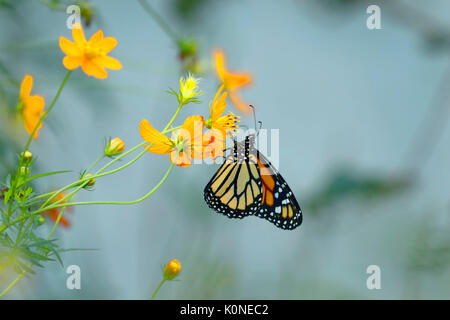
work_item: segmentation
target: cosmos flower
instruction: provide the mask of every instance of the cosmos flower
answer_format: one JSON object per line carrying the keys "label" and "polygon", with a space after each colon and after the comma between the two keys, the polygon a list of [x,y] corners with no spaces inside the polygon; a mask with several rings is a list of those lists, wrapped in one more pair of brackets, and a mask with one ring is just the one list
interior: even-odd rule
{"label": "cosmos flower", "polygon": [[82,69],[87,75],[102,79],[107,78],[108,74],[105,68],[114,70],[118,70],[122,68],[121,64],[118,60],[107,55],[110,51],[114,49],[117,44],[117,40],[112,37],[108,37],[104,38],[103,31],[99,29],[87,42],[82,28],[80,24],[74,24],[72,31],[73,42],[61,36],[59,42],[61,50],[67,55],[63,60],[63,64],[68,70],[73,70],[81,66]]}
{"label": "cosmos flower", "polygon": [[157,154],[170,154],[170,158],[171,162],[180,167],[189,167],[192,163],[191,159],[201,159],[203,156],[203,152],[204,148],[202,136],[204,125],[204,121],[202,116],[196,115],[187,118],[180,129],[175,131],[173,140],[151,126],[151,124],[145,119],[142,120],[139,127],[140,133],[142,138],[151,145],[146,147],[148,151]]}
{"label": "cosmos flower", "polygon": [[241,112],[245,113],[249,113],[251,110],[248,103],[246,103],[240,98],[239,91],[240,88],[250,84],[251,80],[251,76],[247,73],[232,72],[227,69],[225,53],[220,49],[215,49],[213,53],[214,57],[216,71],[226,91],[228,91],[232,102]]}

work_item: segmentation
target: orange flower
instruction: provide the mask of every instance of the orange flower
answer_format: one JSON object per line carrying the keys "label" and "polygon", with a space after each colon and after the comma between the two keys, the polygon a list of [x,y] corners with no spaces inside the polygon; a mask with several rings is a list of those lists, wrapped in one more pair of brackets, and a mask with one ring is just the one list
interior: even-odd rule
{"label": "orange flower", "polygon": [[106,55],[117,45],[117,40],[112,37],[108,37],[104,38],[102,30],[97,31],[87,42],[84,35],[83,30],[80,24],[74,24],[72,31],[73,42],[61,36],[59,42],[61,50],[67,55],[63,60],[63,64],[68,70],[73,70],[81,66],[82,69],[87,75],[102,79],[106,78],[108,74],[105,68],[108,68],[114,70],[118,70],[122,68],[121,63],[116,59]]}
{"label": "orange flower", "polygon": [[204,145],[203,144],[202,135],[204,127],[204,121],[202,116],[196,115],[198,116],[191,116],[186,119],[182,126],[174,135],[174,139],[169,138],[151,126],[151,125],[145,118],[141,122],[139,128],[141,136],[145,141],[151,143],[151,145],[146,147],[148,151],[157,154],[170,154],[170,160],[176,165],[182,167],[189,167],[192,163],[191,159],[199,159],[203,158]]}
{"label": "orange flower", "polygon": [[[61,208],[54,208],[48,210],[44,212],[44,215],[48,215],[51,220],[55,221],[57,220],[60,213]],[[62,199],[66,195],[62,192],[58,194],[51,200],[50,205],[55,203]],[[60,224],[64,227],[66,228],[70,227],[71,224],[69,220],[68,220],[62,216],[61,217],[59,223]],[[62,204],[67,202],[64,200],[60,202],[57,204]],[[66,207],[66,210],[70,210],[73,208],[69,207]]]}
{"label": "orange flower", "polygon": [[[39,121],[39,120],[43,113],[44,109],[45,102],[43,97],[38,95],[30,96],[33,84],[33,77],[30,75],[26,75],[23,80],[20,87],[19,102],[19,106],[18,108],[23,120],[26,131],[31,134]],[[38,131],[42,126],[42,122],[38,128],[35,132],[33,136],[34,140],[38,138]]]}
{"label": "orange flower", "polygon": [[227,134],[235,132],[238,127],[237,122],[238,124],[240,116],[236,116],[231,112],[224,116],[222,116],[225,110],[226,106],[226,102],[227,92],[225,92],[221,95],[224,86],[222,85],[217,92],[212,104],[210,104],[210,117],[206,120],[205,124],[208,129],[215,129],[219,130],[222,134],[223,139],[225,139]]}
{"label": "orange flower", "polygon": [[203,136],[203,158],[211,157],[213,160],[217,157],[223,157],[225,148],[225,137],[220,130],[214,129],[209,130],[211,131],[206,132]]}
{"label": "orange flower", "polygon": [[243,101],[240,97],[238,93],[238,88],[248,85],[251,81],[251,76],[247,73],[234,73],[227,70],[226,65],[226,60],[224,52],[220,49],[215,49],[213,53],[215,62],[216,71],[225,88],[230,94],[230,98],[233,103],[241,112],[248,113],[252,110],[251,109],[248,104]]}

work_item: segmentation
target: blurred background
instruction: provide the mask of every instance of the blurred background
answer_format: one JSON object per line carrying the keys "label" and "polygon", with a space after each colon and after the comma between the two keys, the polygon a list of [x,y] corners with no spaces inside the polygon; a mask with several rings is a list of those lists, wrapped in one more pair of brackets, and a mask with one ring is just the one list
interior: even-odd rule
{"label": "blurred background", "polygon": [[[147,0],[174,31],[196,42],[196,65],[201,71],[202,104],[190,104],[180,112],[179,122],[191,114],[206,114],[219,84],[210,64],[212,47],[224,48],[230,69],[251,71],[255,81],[241,93],[244,99],[257,107],[257,116],[266,129],[280,129],[280,172],[291,186],[303,210],[304,224],[294,231],[284,231],[263,220],[253,217],[233,221],[210,210],[203,200],[203,188],[219,166],[198,165],[187,168],[175,168],[164,185],[150,198],[135,206],[84,206],[64,215],[73,223],[70,229],[59,228],[55,235],[63,247],[98,249],[94,251],[73,251],[63,254],[64,268],[55,261],[24,279],[8,294],[8,298],[33,299],[149,299],[161,279],[161,267],[174,257],[182,263],[181,281],[167,282],[156,296],[161,299],[450,299],[450,128],[448,124],[450,109],[450,2],[444,0],[416,1],[311,0],[267,1]],[[101,28],[107,36],[117,37],[118,45],[110,55],[121,60],[124,69],[110,72],[107,80],[94,79],[77,70],[70,79],[31,150],[37,158],[33,173],[73,169],[72,173],[40,179],[35,185],[42,193],[70,183],[102,153],[105,137],[121,137],[129,147],[141,143],[138,126],[143,117],[161,129],[175,112],[177,100],[165,90],[177,87],[179,78],[189,69],[179,56],[179,48],[138,1],[91,1],[81,3],[86,36]],[[14,114],[20,82],[27,72],[35,77],[33,93],[44,95],[48,106],[65,74],[58,42],[59,35],[71,39],[65,9],[72,1],[0,0],[0,174],[3,179],[14,167],[15,160],[27,138],[22,124]],[[105,200],[130,201],[143,195],[159,181],[169,165],[168,157],[149,154],[119,174],[98,179],[94,190],[79,192],[78,201]],[[65,268],[73,264],[81,266],[81,290],[67,290]],[[371,3],[381,6],[381,30],[368,30],[366,9]],[[381,290],[367,290],[367,266],[378,265],[381,269]],[[2,290],[12,279],[0,274]],[[253,119],[244,117],[243,124],[253,127]]]}

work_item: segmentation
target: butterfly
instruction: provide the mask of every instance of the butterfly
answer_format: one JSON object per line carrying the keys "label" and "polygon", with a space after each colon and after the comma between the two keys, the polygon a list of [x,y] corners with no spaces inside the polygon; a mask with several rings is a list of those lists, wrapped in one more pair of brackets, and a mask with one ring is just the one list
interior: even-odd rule
{"label": "butterfly", "polygon": [[299,226],[302,222],[302,211],[291,189],[278,171],[263,154],[255,148],[256,134],[250,134],[241,142],[234,141],[233,152],[225,158],[224,162],[205,187],[204,192],[204,199],[210,208],[230,218],[242,218],[253,215],[268,220],[279,228],[291,230]]}

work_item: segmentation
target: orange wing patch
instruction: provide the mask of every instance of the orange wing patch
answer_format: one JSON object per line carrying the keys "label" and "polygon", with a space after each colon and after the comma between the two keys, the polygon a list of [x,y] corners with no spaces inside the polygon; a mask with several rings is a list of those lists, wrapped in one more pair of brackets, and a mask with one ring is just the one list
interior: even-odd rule
{"label": "orange wing patch", "polygon": [[261,162],[258,158],[257,161],[260,170],[260,174],[262,182],[262,193],[263,195],[261,203],[262,204],[266,203],[268,206],[272,206],[274,203],[274,199],[273,192],[275,185],[275,181],[273,177],[273,174],[269,167],[268,167],[261,163]]}

